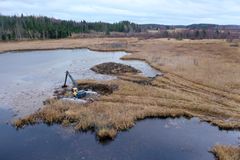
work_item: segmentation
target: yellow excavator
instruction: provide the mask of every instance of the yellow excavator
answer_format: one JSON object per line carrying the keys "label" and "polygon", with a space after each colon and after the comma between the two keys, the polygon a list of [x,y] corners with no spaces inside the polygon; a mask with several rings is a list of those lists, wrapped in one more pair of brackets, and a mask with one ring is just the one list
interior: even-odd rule
{"label": "yellow excavator", "polygon": [[71,75],[69,71],[66,71],[65,79],[64,83],[65,84],[61,87],[64,88],[68,87],[66,83],[67,83],[67,81],[68,77],[69,77],[73,84],[72,93],[74,97],[80,99],[80,98],[84,98],[87,94],[86,91],[82,90],[80,90],[79,92],[77,83]]}

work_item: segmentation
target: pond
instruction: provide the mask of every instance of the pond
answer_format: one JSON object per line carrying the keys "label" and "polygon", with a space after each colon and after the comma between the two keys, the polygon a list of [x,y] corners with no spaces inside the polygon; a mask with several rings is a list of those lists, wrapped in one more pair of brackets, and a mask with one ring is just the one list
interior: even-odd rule
{"label": "pond", "polygon": [[153,160],[157,159],[168,160],[182,159],[187,160],[213,160],[214,158],[212,154],[208,152],[215,144],[228,144],[239,145],[240,135],[238,131],[221,131],[216,127],[210,125],[195,118],[188,120],[184,118],[172,119],[149,119],[137,122],[135,126],[127,131],[120,132],[114,141],[102,143],[96,140],[95,133],[87,132],[75,132],[71,127],[67,128],[57,125],[49,126],[42,124],[33,126],[29,126],[23,129],[17,130],[13,127],[9,123],[15,114],[22,115],[28,114],[37,110],[41,105],[43,100],[52,95],[53,89],[63,84],[66,69],[71,72],[75,79],[86,79],[107,80],[116,78],[116,77],[97,74],[88,69],[93,66],[105,62],[118,62],[130,65],[142,71],[144,75],[152,77],[161,73],[142,61],[123,61],[119,58],[127,54],[125,52],[101,53],[92,51],[85,49],[77,49],[75,50],[61,50],[45,51],[19,52],[0,54],[0,84],[0,159],[7,160],[12,160],[16,159],[21,160],[31,159],[38,160],[47,160],[45,159],[58,160],[101,159],[132,159]]}
{"label": "pond", "polygon": [[72,50],[51,50],[47,51],[15,52],[0,54],[0,85],[0,108],[8,109],[10,108],[17,112],[19,116],[25,115],[35,111],[42,106],[42,102],[47,98],[53,94],[54,88],[62,86],[64,81],[66,70],[70,71],[75,79],[85,79],[108,80],[115,78],[116,77],[97,74],[89,69],[92,67],[105,62],[116,62],[130,65],[142,71],[145,76],[153,77],[160,72],[152,68],[147,64],[145,62],[133,60],[129,61],[124,61],[119,58],[127,54],[126,52],[97,52],[86,49],[74,49]]}

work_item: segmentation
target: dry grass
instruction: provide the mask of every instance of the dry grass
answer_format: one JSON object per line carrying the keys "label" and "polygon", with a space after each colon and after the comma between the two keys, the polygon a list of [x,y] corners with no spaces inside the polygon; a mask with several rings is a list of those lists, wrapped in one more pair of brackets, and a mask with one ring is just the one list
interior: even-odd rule
{"label": "dry grass", "polygon": [[134,76],[134,82],[131,75],[128,80],[115,80],[107,83],[114,84],[118,84],[118,89],[111,94],[100,97],[97,101],[86,105],[81,105],[57,100],[53,100],[37,113],[17,121],[16,126],[20,127],[26,124],[31,124],[40,120],[47,124],[58,123],[65,125],[68,123],[73,124],[76,130],[85,130],[92,129],[96,131],[99,138],[104,138],[109,137],[114,138],[118,132],[132,127],[137,120],[152,117],[178,117],[182,116],[189,117],[198,117],[203,120],[211,123],[225,129],[233,129],[240,128],[240,106],[232,97],[223,97],[216,90],[207,88],[207,90],[204,86],[191,84],[190,87],[185,86],[186,81],[181,78],[166,74],[164,77],[157,77],[147,84],[140,83],[136,83],[137,76]]}
{"label": "dry grass", "polygon": [[105,51],[127,51],[127,45],[130,43],[134,43],[138,39],[134,38],[85,38],[81,39],[69,39],[49,40],[22,41],[10,42],[0,42],[0,53],[11,51],[16,51],[37,50],[45,50],[64,49],[85,48],[88,48],[92,50]]}
{"label": "dry grass", "polygon": [[239,147],[225,146],[217,145],[219,146],[215,146],[212,150],[212,151],[215,155],[218,160],[240,160],[240,149]]}
{"label": "dry grass", "polygon": [[124,59],[141,59],[146,61],[154,67],[161,70],[165,72],[174,74],[195,82],[216,88],[235,93],[240,94],[240,72],[238,68],[240,67],[240,47],[231,47],[229,43],[219,40],[214,40],[192,41],[188,40],[180,41],[169,41],[158,39],[152,40],[139,41],[138,44],[141,49],[137,53],[126,56]]}

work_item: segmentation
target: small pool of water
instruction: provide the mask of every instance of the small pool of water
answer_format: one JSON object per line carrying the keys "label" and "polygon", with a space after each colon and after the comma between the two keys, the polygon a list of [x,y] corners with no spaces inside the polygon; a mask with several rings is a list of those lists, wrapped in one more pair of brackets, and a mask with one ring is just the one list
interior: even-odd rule
{"label": "small pool of water", "polygon": [[114,141],[111,141],[104,144],[99,143],[95,138],[95,134],[90,132],[84,133],[74,131],[70,128],[64,128],[57,125],[49,126],[42,124],[33,126],[29,126],[21,130],[17,130],[11,126],[4,123],[7,119],[7,115],[12,115],[7,112],[1,110],[0,115],[5,115],[5,118],[0,119],[0,159],[7,160],[12,160],[16,159],[21,160],[31,159],[38,160],[44,160],[48,159],[55,160],[79,160],[83,159],[90,160],[113,160],[131,160],[135,159],[140,160],[154,160],[158,159],[165,160],[177,160],[181,159],[186,160],[214,160],[214,156],[208,152],[215,144],[226,144],[239,145],[239,132],[231,131],[219,131],[217,127],[210,126],[208,123],[201,122],[197,119],[188,120],[183,118],[175,119],[150,119],[138,122],[130,131],[120,132]]}
{"label": "small pool of water", "polygon": [[35,111],[42,106],[42,102],[48,97],[52,95],[54,88],[63,85],[66,70],[70,71],[75,79],[85,79],[108,80],[116,78],[116,77],[98,74],[97,74],[89,69],[95,65],[107,62],[117,62],[130,65],[142,71],[145,76],[153,77],[160,72],[152,68],[144,62],[140,61],[124,61],[119,59],[128,53],[124,52],[97,52],[86,49],[74,49],[72,50],[51,50],[47,51],[15,52],[0,54],[0,85],[0,107],[7,106],[11,108],[21,116],[31,113]]}

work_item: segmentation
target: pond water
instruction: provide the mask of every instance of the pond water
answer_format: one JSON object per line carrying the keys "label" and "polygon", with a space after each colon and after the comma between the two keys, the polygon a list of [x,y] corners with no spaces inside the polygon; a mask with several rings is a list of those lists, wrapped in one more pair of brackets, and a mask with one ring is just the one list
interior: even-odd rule
{"label": "pond water", "polygon": [[32,113],[42,106],[42,102],[48,97],[52,95],[54,88],[59,87],[63,84],[66,70],[70,71],[75,79],[85,79],[108,80],[115,78],[116,77],[97,74],[89,69],[95,65],[107,62],[117,62],[130,65],[142,71],[145,76],[153,77],[160,72],[152,68],[144,62],[140,61],[124,61],[119,59],[128,53],[124,52],[97,52],[86,49],[75,49],[73,50],[51,50],[47,51],[15,52],[0,54],[0,85],[0,108],[12,108],[20,116]]}
{"label": "pond water", "polygon": [[240,135],[238,131],[221,131],[217,128],[196,119],[187,120],[183,118],[175,119],[150,119],[138,122],[130,131],[120,132],[114,141],[102,143],[96,140],[95,133],[88,132],[84,133],[80,132],[76,132],[71,128],[64,128],[58,125],[49,126],[42,124],[33,126],[29,126],[21,130],[17,130],[13,127],[9,123],[18,110],[20,115],[29,114],[37,109],[45,98],[51,95],[54,88],[62,85],[64,80],[65,72],[67,70],[71,71],[75,79],[91,79],[106,80],[116,78],[111,76],[105,76],[93,73],[89,68],[97,64],[105,62],[119,62],[130,65],[142,71],[145,76],[154,76],[160,73],[145,63],[140,61],[122,61],[119,58],[127,54],[123,52],[105,53],[94,52],[85,49],[79,50],[33,51],[35,52],[9,53],[0,55],[0,84],[0,160],[25,160],[29,159],[40,160],[44,160],[48,159],[55,160],[69,160],[94,159],[119,160],[124,159],[153,160],[157,159],[168,160],[176,160],[180,159],[189,160],[213,160],[214,158],[212,154],[207,151],[216,144],[226,144],[239,145]]}
{"label": "pond water", "polygon": [[0,118],[0,159],[7,160],[25,160],[29,159],[40,160],[82,160],[80,159],[92,160],[96,159],[103,160],[130,160],[134,159],[141,160],[154,160],[158,159],[165,160],[177,160],[181,159],[186,160],[214,160],[214,156],[208,152],[215,144],[226,144],[239,145],[239,132],[233,131],[219,131],[217,127],[210,126],[208,123],[201,122],[197,119],[188,120],[183,118],[177,119],[150,119],[138,122],[136,124],[130,131],[120,132],[114,141],[110,141],[106,143],[102,144],[97,141],[94,133],[88,132],[84,133],[80,132],[75,132],[70,128],[64,128],[57,125],[49,126],[42,124],[33,126],[29,126],[23,129],[19,130],[14,129],[13,127],[4,123],[11,114],[8,112],[1,110],[0,114],[5,116]]}

